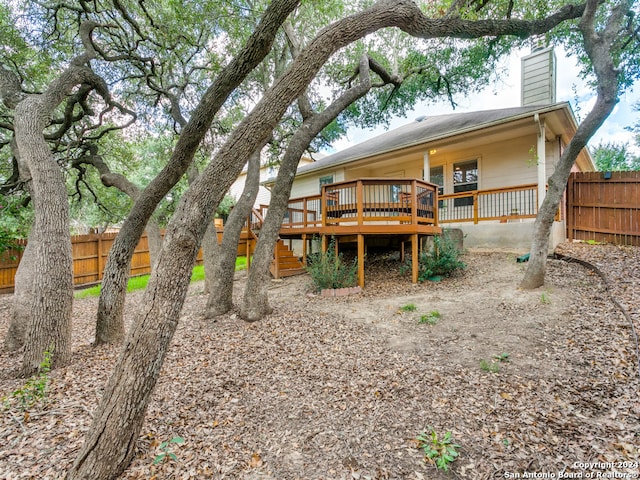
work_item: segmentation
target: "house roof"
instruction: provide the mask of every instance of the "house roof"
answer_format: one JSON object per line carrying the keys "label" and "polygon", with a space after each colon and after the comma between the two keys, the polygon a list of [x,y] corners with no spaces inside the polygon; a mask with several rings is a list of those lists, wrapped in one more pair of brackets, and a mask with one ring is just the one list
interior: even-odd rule
{"label": "house roof", "polygon": [[[296,175],[301,175],[344,164],[376,155],[390,152],[421,144],[440,140],[457,135],[507,123],[534,116],[564,110],[567,118],[573,127],[572,136],[578,126],[570,106],[566,101],[556,104],[518,107],[419,117],[415,121],[372,138],[310,164],[304,165],[299,167]],[[270,179],[264,183],[272,183]]]}

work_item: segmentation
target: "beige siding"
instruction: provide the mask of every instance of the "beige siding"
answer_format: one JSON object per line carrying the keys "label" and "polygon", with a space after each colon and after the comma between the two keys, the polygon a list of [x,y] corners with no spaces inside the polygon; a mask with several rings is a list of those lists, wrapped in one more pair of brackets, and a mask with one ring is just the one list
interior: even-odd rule
{"label": "beige siding", "polygon": [[537,172],[534,155],[530,153],[530,148],[536,144],[535,134],[521,138],[497,143],[487,144],[471,148],[451,149],[445,153],[432,155],[430,159],[430,166],[444,165],[445,183],[445,193],[453,193],[453,164],[469,160],[478,159],[478,189],[493,189],[533,183],[537,183]]}
{"label": "beige siding", "polygon": [[322,175],[306,175],[308,176],[299,177],[295,179],[290,196],[291,198],[295,198],[309,196],[314,195],[319,193],[319,177]]}
{"label": "beige siding", "polygon": [[307,196],[315,195],[320,193],[320,178],[327,176],[332,175],[334,182],[345,181],[345,171],[343,167],[329,171],[323,171],[296,178],[292,187],[290,198],[297,198]]}
{"label": "beige siding", "polygon": [[522,87],[521,100],[523,106],[530,105],[541,105],[555,103],[555,89],[556,77],[555,57],[553,49],[549,48],[534,53],[522,59]]}
{"label": "beige siding", "polygon": [[[444,165],[445,185],[445,194],[453,193],[453,167],[455,163],[476,159],[478,163],[478,188],[482,190],[510,187],[537,183],[537,158],[535,151],[537,139],[533,122],[529,132],[512,139],[496,141],[485,138],[475,138],[470,147],[470,142],[461,142],[438,147],[435,154],[430,155],[430,167]],[[420,151],[407,154],[401,154],[394,158],[361,164],[330,172],[325,171],[297,178],[294,183],[291,198],[315,194],[319,193],[319,177],[333,173],[335,182],[344,179],[351,180],[359,178],[397,176],[407,178],[423,178],[423,153]],[[557,139],[546,143],[546,160],[547,176],[551,175],[559,157],[559,143]]]}
{"label": "beige siding", "polygon": [[557,139],[550,142],[546,142],[546,175],[548,179],[554,172],[560,157],[560,141],[561,140]]}
{"label": "beige siding", "polygon": [[[246,180],[246,172],[243,172],[231,186],[229,189],[229,194],[237,200],[240,198],[244,188]],[[269,190],[262,186],[260,186],[256,200],[253,204],[257,207],[261,204],[269,204],[271,195]],[[274,174],[272,170],[267,167],[261,167],[260,180],[261,182],[273,176]]]}

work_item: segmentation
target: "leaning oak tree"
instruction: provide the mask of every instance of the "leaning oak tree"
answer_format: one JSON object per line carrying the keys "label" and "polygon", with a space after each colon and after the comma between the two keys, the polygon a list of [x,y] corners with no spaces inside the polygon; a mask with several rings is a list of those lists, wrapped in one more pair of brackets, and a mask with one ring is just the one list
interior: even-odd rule
{"label": "leaning oak tree", "polygon": [[[369,71],[374,70],[383,80],[380,86],[392,83],[396,80],[371,58],[364,56],[360,59],[358,70],[359,82],[345,92],[320,113],[314,112],[308,99],[304,94],[299,100],[305,121],[292,137],[281,163],[273,190],[270,205],[259,236],[254,255],[254,261],[249,271],[241,312],[242,318],[248,321],[257,321],[272,311],[268,302],[269,266],[278,237],[280,226],[286,210],[297,166],[300,158],[313,139],[345,109],[352,103],[366,94],[373,87]],[[209,314],[214,305],[209,304],[208,309]]]}
{"label": "leaning oak tree", "polygon": [[579,153],[613,110],[617,102],[621,89],[629,86],[629,79],[638,77],[640,66],[638,55],[640,37],[637,16],[633,11],[634,1],[626,0],[614,3],[589,0],[578,26],[585,52],[591,64],[596,80],[597,99],[593,109],[580,124],[574,136],[563,153],[552,175],[548,181],[548,190],[535,221],[530,258],[526,272],[520,286],[526,289],[538,288],[544,284],[550,231],[574,163]]}
{"label": "leaning oak tree", "polygon": [[143,232],[148,220],[159,202],[180,179],[190,166],[197,150],[208,131],[215,116],[233,91],[260,62],[268,53],[278,29],[286,17],[298,4],[298,0],[274,0],[266,10],[259,24],[245,45],[228,65],[224,67],[207,90],[182,129],[176,146],[171,157],[161,172],[154,178],[137,199],[114,242],[109,254],[105,267],[96,323],[96,344],[121,342],[124,338],[123,310],[128,276],[133,252]]}
{"label": "leaning oak tree", "polygon": [[213,211],[250,156],[262,142],[266,141],[291,102],[301,95],[322,66],[335,51],[364,36],[385,27],[398,27],[417,37],[428,38],[443,36],[474,38],[490,35],[513,35],[524,36],[545,32],[565,20],[582,14],[581,6],[568,5],[549,17],[539,20],[489,20],[469,21],[455,18],[435,19],[426,17],[411,0],[382,0],[362,12],[345,18],[322,30],[300,54],[285,73],[264,96],[252,111],[235,129],[212,161],[183,197],[168,227],[163,248],[142,300],[132,328],[126,339],[120,356],[104,392],[81,450],[67,475],[68,479],[94,479],[115,478],[127,467],[133,457],[135,444],[144,420],[145,412],[177,325],[188,287],[191,270],[201,241]]}
{"label": "leaning oak tree", "polygon": [[[30,291],[31,297],[22,371],[26,375],[38,370],[46,350],[51,353],[53,365],[57,366],[67,362],[71,354],[71,312],[73,299],[71,241],[69,233],[69,208],[64,177],[51,151],[45,130],[59,105],[73,96],[74,88],[88,96],[93,90],[103,98],[107,110],[114,107],[105,81],[92,70],[89,63],[98,56],[90,35],[98,25],[93,22],[85,22],[80,27],[80,36],[84,52],[73,59],[68,67],[51,82],[42,93],[20,95],[20,81],[14,81],[13,86],[17,91],[2,93],[3,98],[20,98],[15,102],[13,124],[16,146],[22,161],[28,166],[31,177],[31,192],[35,213],[33,228],[29,238],[32,244],[27,253],[34,256],[24,263],[31,268],[32,277],[26,286]],[[60,131],[69,126],[66,122],[67,118],[74,117],[72,108],[70,113],[64,117]],[[13,75],[10,70],[2,68],[0,75],[6,77]],[[2,82],[4,89],[12,84],[6,80]]]}

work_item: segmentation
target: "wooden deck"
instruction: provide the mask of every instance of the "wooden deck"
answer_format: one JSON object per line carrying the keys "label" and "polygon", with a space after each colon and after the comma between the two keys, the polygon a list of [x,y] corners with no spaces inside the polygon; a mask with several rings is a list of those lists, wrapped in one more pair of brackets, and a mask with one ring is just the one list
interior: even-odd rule
{"label": "wooden deck", "polygon": [[[281,226],[280,235],[281,239],[298,239],[303,241],[303,257],[305,257],[313,239],[320,238],[325,251],[330,237],[335,237],[337,245],[340,241],[357,243],[358,259],[358,284],[364,288],[364,264],[366,240],[370,236],[398,236],[402,242],[409,241],[411,245],[412,257],[412,279],[415,284],[418,280],[418,262],[413,260],[418,258],[420,238],[441,233],[441,229],[437,224],[437,186],[417,179],[395,178],[363,178],[355,180],[324,185],[320,195],[290,199],[287,212]],[[268,207],[263,206],[262,217]]]}
{"label": "wooden deck", "polygon": [[[330,237],[335,237],[337,243],[357,243],[359,263],[359,285],[364,286],[364,259],[367,240],[372,237],[394,237],[404,253],[404,244],[411,244],[412,259],[417,258],[422,238],[441,233],[440,225],[446,224],[477,223],[487,221],[503,223],[535,218],[537,211],[537,183],[487,190],[478,190],[438,196],[438,186],[418,179],[394,178],[363,178],[322,186],[320,194],[291,199],[280,230],[281,239],[302,240],[303,259],[310,251],[313,239],[321,239],[325,249]],[[268,206],[262,204],[260,212],[255,215],[257,220],[265,217]],[[417,262],[412,265],[412,280],[417,283],[418,267]]]}

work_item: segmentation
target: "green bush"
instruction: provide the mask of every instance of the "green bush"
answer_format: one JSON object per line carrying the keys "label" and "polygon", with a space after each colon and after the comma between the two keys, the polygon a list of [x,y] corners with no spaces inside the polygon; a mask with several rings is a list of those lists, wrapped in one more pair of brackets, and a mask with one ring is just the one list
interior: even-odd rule
{"label": "green bush", "polygon": [[307,262],[306,270],[310,274],[313,284],[315,290],[342,288],[355,286],[357,281],[357,271],[358,269],[357,258],[351,264],[344,261],[342,254],[335,255],[335,239],[332,239],[326,252],[320,252],[309,255]]}
{"label": "green bush", "polygon": [[428,427],[428,429],[420,433],[417,438],[418,445],[423,451],[425,455],[425,459],[434,465],[438,469],[447,472],[452,464],[459,456],[458,450],[461,445],[454,443],[450,431],[447,431],[443,437],[439,438],[437,433],[432,427]]}
{"label": "green bush", "polygon": [[422,252],[419,257],[419,281],[421,282],[443,276],[449,276],[456,270],[466,268],[466,264],[459,259],[460,252],[452,241],[446,237],[438,236],[433,237],[433,248],[428,252]]}

